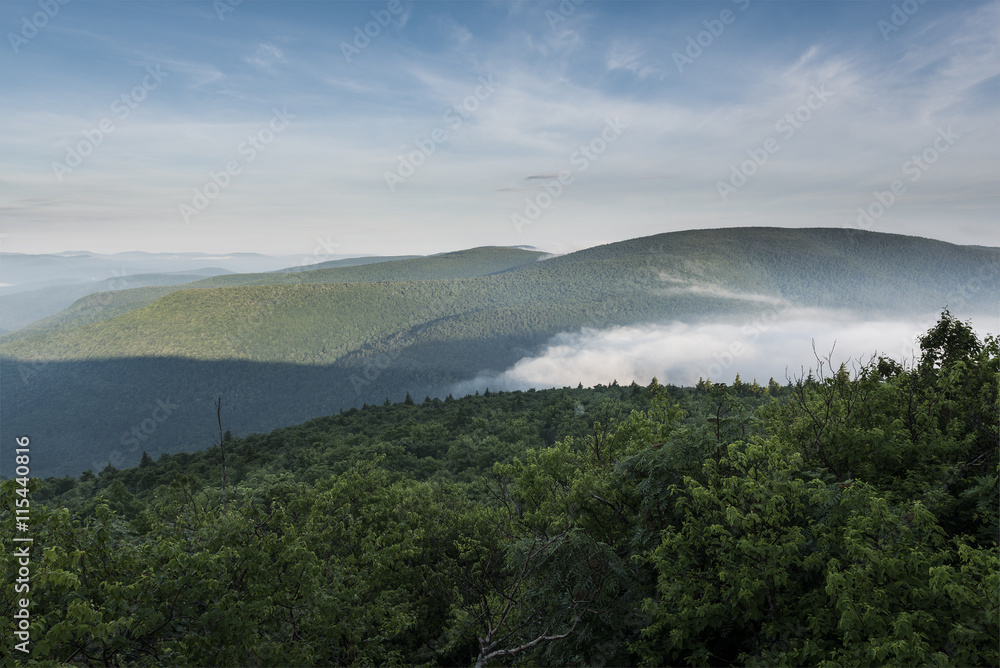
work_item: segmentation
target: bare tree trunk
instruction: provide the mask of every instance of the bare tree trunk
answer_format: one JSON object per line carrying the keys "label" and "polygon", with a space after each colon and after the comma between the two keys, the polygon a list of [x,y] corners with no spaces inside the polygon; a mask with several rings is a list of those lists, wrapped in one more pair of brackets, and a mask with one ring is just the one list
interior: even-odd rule
{"label": "bare tree trunk", "polygon": [[219,396],[216,403],[218,424],[219,428],[219,441],[221,452],[222,482],[222,492],[224,509],[227,509],[226,480],[226,468],[225,445],[221,420],[221,396]]}

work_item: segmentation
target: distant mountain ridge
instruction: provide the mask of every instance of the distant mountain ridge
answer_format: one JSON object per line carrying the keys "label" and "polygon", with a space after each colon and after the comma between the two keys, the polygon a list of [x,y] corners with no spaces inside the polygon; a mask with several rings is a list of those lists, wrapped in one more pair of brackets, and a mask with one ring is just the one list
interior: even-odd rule
{"label": "distant mountain ridge", "polygon": [[276,270],[277,272],[282,273],[309,271],[320,269],[348,267],[392,261],[412,259],[423,257],[416,255],[408,255],[404,256],[366,256],[304,264],[299,265]]}
{"label": "distant mountain ridge", "polygon": [[230,273],[281,269],[300,259],[293,256],[273,257],[251,253],[235,253],[223,255],[203,253],[153,253],[140,251],[106,254],[83,251],[67,251],[59,253],[37,254],[0,252],[0,326],[7,330],[16,330],[70,307],[77,300],[94,293],[141,287],[174,285],[207,277]]}
{"label": "distant mountain ridge", "polygon": [[484,247],[426,256],[352,258],[324,263],[318,268],[311,265],[283,269],[275,272],[223,275],[187,282],[181,285],[167,281],[141,288],[116,290],[79,299],[62,312],[35,322],[13,335],[17,338],[25,338],[45,332],[61,331],[111,318],[145,306],[179,290],[204,289],[258,285],[276,285],[398,282],[472,277],[492,274],[537,261],[545,253],[515,249]]}
{"label": "distant mountain ridge", "polygon": [[[234,433],[274,428],[388,397],[438,395],[484,371],[502,371],[540,348],[558,333],[656,322],[721,320],[738,322],[795,307],[841,310],[878,317],[939,311],[950,304],[992,313],[1000,300],[1000,259],[997,252],[913,237],[835,229],[731,228],[668,233],[600,246],[557,257],[522,249],[484,248],[426,257],[298,272],[219,276],[183,285],[125,290],[89,296],[44,324],[0,337],[0,394],[5,412],[0,437],[44,426],[46,437],[86,469],[99,454],[121,449],[121,433],[147,419],[159,398],[182,406],[143,443],[149,450],[176,451],[205,445],[195,426],[219,393],[228,397]],[[137,449],[121,459],[128,464],[142,454]]]}
{"label": "distant mountain ridge", "polygon": [[7,330],[16,330],[70,307],[77,301],[89,295],[96,293],[151,286],[179,285],[230,272],[220,268],[207,268],[199,271],[155,274],[120,275],[102,280],[52,286],[0,295],[0,322]]}
{"label": "distant mountain ridge", "polygon": [[201,359],[248,359],[257,361],[326,364],[379,349],[398,337],[449,341],[461,330],[463,341],[509,335],[533,344],[560,331],[586,326],[621,325],[743,313],[777,305],[846,309],[858,312],[896,313],[939,310],[960,294],[976,308],[987,310],[996,302],[997,253],[913,237],[832,229],[728,228],[669,233],[609,244],[542,260],[543,252],[488,247],[415,258],[292,272],[222,275],[177,285],[121,290],[88,296],[62,313],[0,338],[0,355],[54,359],[76,359],[171,355]]}
{"label": "distant mountain ridge", "polygon": [[199,273],[212,266],[222,266],[218,273],[274,270],[291,265],[301,258],[294,256],[271,257],[253,253],[233,253],[224,255],[204,253],[154,253],[136,251],[110,254],[79,252],[36,254],[0,252],[0,282],[8,286],[0,290],[0,294],[11,294],[22,289],[33,289],[56,284],[69,284],[139,274]]}

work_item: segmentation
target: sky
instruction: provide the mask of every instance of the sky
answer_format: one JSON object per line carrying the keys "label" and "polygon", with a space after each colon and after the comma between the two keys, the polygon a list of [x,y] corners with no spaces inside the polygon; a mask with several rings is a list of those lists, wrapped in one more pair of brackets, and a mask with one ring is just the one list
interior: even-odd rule
{"label": "sky", "polygon": [[998,3],[921,0],[886,2],[594,2],[260,2],[235,0],[159,2],[34,1],[0,3],[0,249],[5,252],[128,251],[313,255],[317,261],[342,254],[427,254],[484,245],[527,245],[558,253],[667,231],[738,226],[847,227],[928,237],[956,243],[1000,246],[1000,73]]}

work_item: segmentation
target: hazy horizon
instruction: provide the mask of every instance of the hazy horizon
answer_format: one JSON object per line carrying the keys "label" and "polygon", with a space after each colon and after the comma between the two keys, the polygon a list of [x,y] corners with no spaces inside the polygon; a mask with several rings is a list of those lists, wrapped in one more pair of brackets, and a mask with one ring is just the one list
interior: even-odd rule
{"label": "hazy horizon", "polygon": [[[133,254],[166,255],[193,255],[206,256],[198,259],[207,261],[214,259],[224,260],[239,255],[257,255],[268,258],[297,258],[310,264],[316,264],[335,259],[344,259],[368,257],[383,257],[417,255],[412,253],[392,253],[377,251],[364,251],[323,254],[321,258],[312,257],[317,253],[305,253],[301,255],[272,253],[236,249],[232,250],[209,249],[205,250],[182,250],[133,248],[125,250],[106,252],[93,251],[88,249],[70,249],[39,252],[28,252],[1,250],[0,255],[42,255],[71,257],[76,256],[109,256]],[[554,252],[547,248],[524,244],[513,244],[506,246],[495,244],[457,248],[445,247],[418,255],[423,257],[463,251],[479,247],[500,247],[532,249],[548,253],[553,257],[600,246],[630,240],[638,237],[623,237],[581,246],[562,252]],[[989,249],[1000,249],[1000,239],[996,245],[984,243],[973,243],[959,244],[936,237],[916,235],[904,235],[967,246],[977,246]],[[670,231],[684,232],[699,229],[707,230],[727,228],[684,228]],[[747,226],[747,229],[772,227],[774,226]],[[812,228],[788,226],[787,229],[810,229]],[[323,249],[322,242],[316,247]]]}
{"label": "hazy horizon", "polygon": [[0,126],[0,249],[38,254],[82,247],[99,254],[127,251],[244,252],[305,256],[321,245],[327,255],[427,254],[488,245],[531,245],[557,254],[661,232],[726,227],[848,227],[926,237],[961,244],[999,246],[1000,130],[997,125],[998,5],[984,2],[884,2],[549,2],[191,2],[105,2],[0,3],[5,45],[0,51],[0,84],[11,99]]}

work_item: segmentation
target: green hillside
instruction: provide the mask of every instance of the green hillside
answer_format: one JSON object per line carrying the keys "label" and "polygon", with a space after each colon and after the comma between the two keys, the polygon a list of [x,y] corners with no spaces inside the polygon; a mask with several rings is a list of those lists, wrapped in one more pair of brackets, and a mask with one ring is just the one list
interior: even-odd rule
{"label": "green hillside", "polygon": [[34,323],[23,331],[24,335],[67,330],[80,325],[105,320],[152,303],[164,296],[179,290],[262,285],[291,286],[303,284],[325,284],[410,281],[473,277],[494,274],[537,261],[544,253],[513,248],[485,247],[431,256],[400,259],[386,258],[354,258],[323,263],[327,268],[314,269],[310,266],[257,274],[233,274],[192,281],[183,286],[130,289],[98,294],[81,299],[62,312]]}
{"label": "green hillside", "polygon": [[304,265],[294,266],[278,270],[274,273],[291,273],[331,268],[339,268],[357,266],[392,261],[415,259],[423,256],[366,256],[328,261]]}
{"label": "green hillside", "polygon": [[[515,248],[493,247],[482,247],[471,249],[408,259],[388,259],[378,262],[341,265],[325,268],[314,269],[310,266],[303,267],[301,271],[270,272],[261,274],[234,274],[204,279],[188,286],[194,288],[207,288],[258,285],[292,285],[300,283],[325,283],[396,282],[463,278],[490,275],[535,262],[546,253]],[[354,262],[348,260],[335,262]]]}
{"label": "green hillside", "polygon": [[0,295],[0,320],[8,331],[13,331],[64,310],[86,296],[96,293],[152,286],[174,286],[197,281],[214,274],[227,273],[220,269],[207,269],[200,272],[178,273],[167,274],[163,273],[126,275],[99,281],[53,286],[5,295]]}
{"label": "green hillside", "polygon": [[[510,336],[544,337],[583,324],[625,324],[666,317],[687,317],[747,312],[753,304],[738,299],[699,295],[658,294],[652,291],[622,294],[613,280],[581,281],[573,271],[569,276],[512,274],[508,276],[454,280],[384,283],[271,285],[175,291],[149,304],[102,321],[52,333],[27,335],[0,343],[0,355],[29,358],[34,350],[55,352],[49,359],[90,359],[145,356],[177,356],[209,360],[233,359],[314,364],[331,364],[350,352],[390,344],[393,337],[403,336],[412,341],[467,341]],[[601,314],[604,323],[592,319]]]}
{"label": "green hillside", "polygon": [[546,272],[578,265],[616,267],[626,263],[635,276],[642,276],[644,267],[680,281],[663,283],[668,287],[714,285],[742,293],[757,293],[784,299],[794,304],[864,309],[939,309],[943,304],[934,303],[942,299],[961,297],[988,307],[995,303],[1000,285],[1000,269],[996,249],[987,250],[916,237],[841,229],[809,228],[726,228],[675,232],[604,245],[546,261],[543,265],[525,269]]}
{"label": "green hillside", "polygon": [[317,364],[332,364],[346,355],[384,347],[401,337],[414,342],[463,342],[512,337],[525,339],[530,346],[565,329],[747,314],[787,306],[841,308],[859,312],[930,312],[960,300],[987,309],[997,300],[999,267],[995,253],[923,239],[874,233],[852,236],[848,230],[753,228],[671,233],[602,246],[537,263],[538,253],[516,249],[478,249],[417,259],[289,274],[226,275],[198,281],[165,295],[160,288],[115,293],[96,309],[94,296],[62,315],[57,327],[43,323],[17,337],[0,337],[0,355],[43,359],[90,359],[143,356],[178,356],[209,360],[230,359]]}
{"label": "green hillside", "polygon": [[[10,590],[0,597],[0,614],[9,620],[29,609],[32,660],[48,665],[210,666],[596,666],[925,666],[997,666],[1000,622],[997,387],[1000,377],[998,338],[983,339],[947,313],[919,339],[920,355],[911,369],[883,356],[849,372],[844,364],[782,385],[700,383],[693,389],[658,384],[491,393],[461,398],[390,401],[332,414],[269,433],[233,436],[230,396],[206,416],[215,445],[199,452],[147,456],[125,471],[111,464],[74,477],[5,479],[0,486],[0,539],[13,547],[0,553],[0,578],[30,581],[30,608]],[[20,464],[32,467],[52,455],[48,439],[35,434],[19,441]],[[0,639],[0,654],[12,656],[21,637],[9,632]]]}
{"label": "green hillside", "polygon": [[[176,290],[158,297],[155,287],[111,293],[118,300],[67,313],[62,329],[24,331],[0,337],[0,396],[4,412],[0,439],[27,432],[42,435],[60,455],[46,473],[79,472],[118,456],[122,464],[134,466],[142,452],[127,432],[143,422],[156,428],[141,439],[149,451],[172,452],[203,447],[212,399],[220,393],[232,398],[233,433],[270,430],[334,411],[403,396],[443,396],[458,382],[509,368],[559,333],[656,322],[714,320],[746,322],[794,307],[820,307],[888,317],[930,312],[947,306],[994,311],[1000,294],[1000,266],[996,252],[901,236],[822,229],[792,230],[761,228],[671,233],[607,245],[537,262],[538,253],[513,249],[479,249],[433,257],[303,273],[220,277],[229,280],[280,280],[271,284]],[[180,403],[172,419],[149,424],[158,400]],[[397,279],[365,282],[352,272]],[[507,269],[465,278],[454,274],[483,272],[500,267]],[[413,275],[449,278],[403,280]]]}

